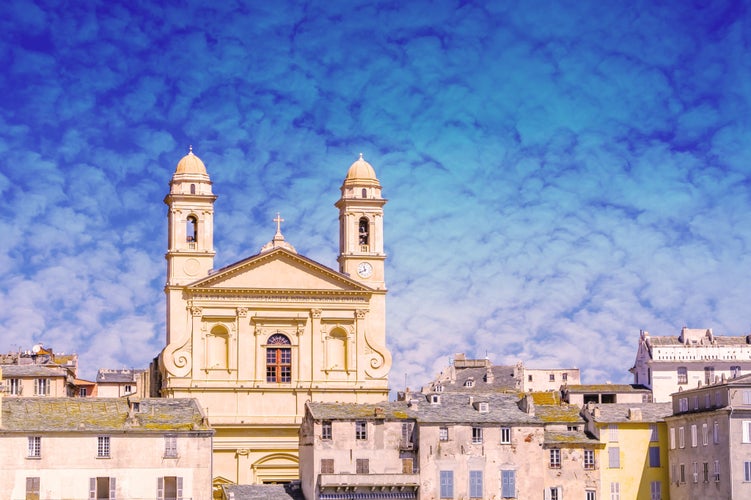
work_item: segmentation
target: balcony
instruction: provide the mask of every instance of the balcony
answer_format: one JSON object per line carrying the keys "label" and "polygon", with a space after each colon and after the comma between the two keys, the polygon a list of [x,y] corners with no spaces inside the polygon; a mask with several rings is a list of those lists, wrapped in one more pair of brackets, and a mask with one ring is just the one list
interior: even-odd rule
{"label": "balcony", "polygon": [[373,490],[390,491],[411,490],[417,488],[419,484],[419,474],[415,473],[411,474],[393,474],[319,474],[319,485],[320,489],[335,489],[340,490],[344,489],[369,488]]}

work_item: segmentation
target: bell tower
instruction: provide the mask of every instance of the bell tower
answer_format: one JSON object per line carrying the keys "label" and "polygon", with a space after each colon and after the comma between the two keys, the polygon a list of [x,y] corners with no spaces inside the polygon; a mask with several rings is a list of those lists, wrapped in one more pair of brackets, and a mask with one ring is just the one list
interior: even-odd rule
{"label": "bell tower", "polygon": [[340,235],[340,250],[338,258],[340,271],[372,288],[386,290],[384,270],[386,256],[384,252],[383,221],[383,207],[387,201],[381,194],[381,186],[373,168],[360,154],[360,158],[351,165],[341,188],[341,197],[335,205],[339,209]]}
{"label": "bell tower", "polygon": [[215,252],[213,246],[213,205],[216,198],[212,192],[212,185],[204,164],[192,151],[192,146],[190,152],[179,161],[170,183],[170,191],[164,200],[168,207],[168,249],[166,254],[167,266],[167,287],[184,285],[206,276],[213,267]]}

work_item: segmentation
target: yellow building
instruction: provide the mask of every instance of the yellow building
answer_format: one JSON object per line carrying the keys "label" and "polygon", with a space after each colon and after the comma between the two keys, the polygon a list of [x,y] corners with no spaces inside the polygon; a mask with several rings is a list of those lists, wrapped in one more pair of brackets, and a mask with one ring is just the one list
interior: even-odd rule
{"label": "yellow building", "polygon": [[339,271],[331,269],[299,254],[282,236],[280,216],[276,216],[276,234],[257,254],[214,271],[214,197],[211,180],[202,161],[190,151],[177,165],[165,202],[168,206],[167,295],[167,345],[158,358],[161,394],[170,398],[197,397],[216,432],[214,443],[214,485],[233,482],[244,484],[287,481],[298,478],[298,430],[308,401],[364,403],[379,402],[388,398],[388,376],[392,358],[385,345],[385,296],[383,218],[384,197],[372,166],[361,157],[351,165],[341,188],[341,196],[337,203],[340,225]]}
{"label": "yellow building", "polygon": [[600,451],[599,460],[601,498],[609,498],[615,500],[638,499],[665,500],[669,499],[668,446],[665,418],[672,413],[671,403],[599,404],[589,403],[583,408],[582,415],[587,422],[587,430],[605,444],[605,448]]}

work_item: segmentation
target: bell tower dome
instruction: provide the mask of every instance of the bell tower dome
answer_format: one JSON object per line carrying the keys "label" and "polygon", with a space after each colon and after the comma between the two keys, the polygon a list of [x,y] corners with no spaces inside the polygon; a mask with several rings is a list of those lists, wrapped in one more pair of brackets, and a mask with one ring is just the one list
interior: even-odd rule
{"label": "bell tower dome", "polygon": [[383,207],[387,201],[382,196],[380,183],[371,164],[364,160],[361,153],[360,158],[351,165],[341,188],[341,197],[335,205],[339,209],[340,233],[340,250],[338,258],[340,271],[372,288],[385,290],[384,266],[386,257],[384,252]]}
{"label": "bell tower dome", "polygon": [[213,205],[216,198],[212,192],[212,184],[203,162],[192,151],[192,146],[189,152],[179,161],[170,183],[170,191],[164,200],[168,207],[168,249],[166,255],[168,271],[167,276],[167,286],[184,285],[206,276],[213,267],[215,252],[213,246]]}

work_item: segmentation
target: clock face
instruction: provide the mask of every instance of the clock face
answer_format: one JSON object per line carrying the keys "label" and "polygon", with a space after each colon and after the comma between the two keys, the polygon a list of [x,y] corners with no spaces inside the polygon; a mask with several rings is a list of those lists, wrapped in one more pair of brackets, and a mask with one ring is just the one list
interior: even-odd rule
{"label": "clock face", "polygon": [[373,269],[370,263],[365,262],[358,264],[357,271],[358,275],[363,278],[367,278],[371,276],[373,272]]}

